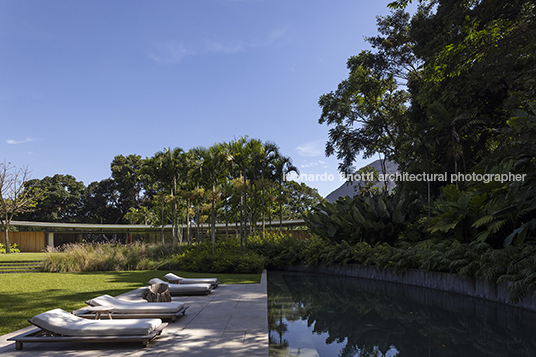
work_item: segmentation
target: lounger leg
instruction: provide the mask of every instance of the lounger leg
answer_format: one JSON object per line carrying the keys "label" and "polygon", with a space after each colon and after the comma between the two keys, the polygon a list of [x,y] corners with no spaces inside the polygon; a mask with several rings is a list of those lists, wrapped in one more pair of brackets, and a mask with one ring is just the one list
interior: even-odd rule
{"label": "lounger leg", "polygon": [[20,341],[16,341],[15,348],[16,346],[16,350],[22,350],[23,347],[23,343]]}

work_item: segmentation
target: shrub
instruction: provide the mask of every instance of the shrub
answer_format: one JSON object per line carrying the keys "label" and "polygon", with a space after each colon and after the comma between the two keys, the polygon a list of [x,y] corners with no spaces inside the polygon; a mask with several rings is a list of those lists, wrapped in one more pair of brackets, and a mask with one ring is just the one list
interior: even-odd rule
{"label": "shrub", "polygon": [[159,263],[154,254],[160,250],[149,249],[147,245],[143,244],[120,245],[100,243],[98,244],[73,244],[67,245],[61,249],[53,248],[48,248],[43,264],[44,271],[55,272],[105,271],[138,270],[147,270],[156,269]]}
{"label": "shrub", "polygon": [[216,243],[213,254],[211,242],[202,242],[183,248],[182,252],[174,256],[165,263],[161,265],[160,269],[169,270],[183,270],[195,272],[230,273],[260,273],[265,266],[267,260],[255,251],[250,251],[246,254],[241,250],[237,240],[229,240]]}
{"label": "shrub", "polygon": [[[10,251],[13,253],[20,253],[20,249],[19,249],[17,244],[15,243],[11,244],[10,245]],[[1,243],[0,244],[0,254],[2,253],[6,253],[6,248],[5,244]]]}

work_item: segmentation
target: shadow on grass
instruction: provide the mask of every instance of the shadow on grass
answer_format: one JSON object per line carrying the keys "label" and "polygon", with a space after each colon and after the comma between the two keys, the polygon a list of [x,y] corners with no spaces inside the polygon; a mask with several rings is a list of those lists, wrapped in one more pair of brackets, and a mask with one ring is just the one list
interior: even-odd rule
{"label": "shadow on grass", "polygon": [[105,289],[88,292],[69,292],[59,289],[48,289],[36,294],[0,293],[0,310],[2,313],[2,322],[0,328],[0,335],[5,334],[30,325],[26,320],[40,313],[53,309],[60,308],[68,312],[82,307],[86,306],[85,301],[89,300],[97,296],[105,294],[117,295],[124,292],[124,289]]}

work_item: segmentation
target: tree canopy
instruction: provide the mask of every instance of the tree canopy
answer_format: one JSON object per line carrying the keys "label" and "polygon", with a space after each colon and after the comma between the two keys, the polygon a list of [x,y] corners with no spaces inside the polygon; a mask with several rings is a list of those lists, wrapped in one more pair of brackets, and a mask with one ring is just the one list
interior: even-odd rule
{"label": "tree canopy", "polygon": [[[536,43],[536,21],[535,6],[532,1],[504,1],[444,0],[418,1],[418,10],[411,16],[403,11],[409,2],[402,0],[389,4],[394,9],[389,16],[377,18],[379,35],[365,39],[373,48],[348,59],[349,76],[339,84],[337,90],[321,96],[318,103],[323,110],[318,123],[330,125],[326,154],[335,155],[341,160],[340,171],[356,171],[352,164],[360,154],[365,158],[378,154],[399,164],[402,170],[412,172],[448,173],[469,172],[480,162],[511,139],[503,134],[508,120],[516,109],[528,109],[528,104],[535,97]],[[400,183],[414,190],[420,189],[413,184]]]}

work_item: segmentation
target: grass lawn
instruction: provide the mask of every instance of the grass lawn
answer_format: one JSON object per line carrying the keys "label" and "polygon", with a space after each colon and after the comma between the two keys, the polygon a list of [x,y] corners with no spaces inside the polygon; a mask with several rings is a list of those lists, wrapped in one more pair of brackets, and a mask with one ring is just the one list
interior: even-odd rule
{"label": "grass lawn", "polygon": [[[157,277],[161,278],[169,271],[150,271],[89,272],[83,273],[18,273],[0,274],[0,314],[1,318],[0,329],[0,335],[12,332],[30,325],[26,320],[42,312],[56,308],[60,308],[67,311],[74,310],[86,306],[85,301],[100,295],[108,294],[113,296],[124,293],[144,285],[152,278]],[[173,271],[177,275],[184,277],[216,277],[222,284],[259,283],[261,274],[226,274],[196,273]]]}
{"label": "grass lawn", "polygon": [[0,253],[0,262],[22,261],[41,261],[45,258],[45,253],[12,253],[8,254],[4,253]]}

